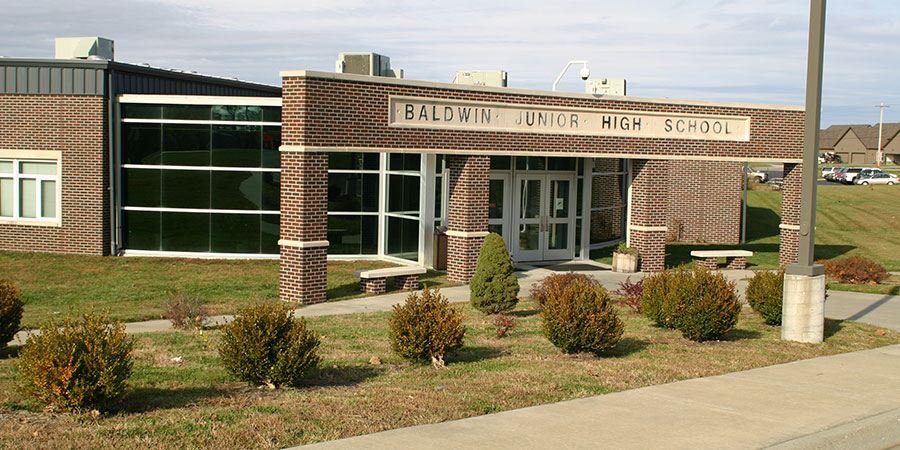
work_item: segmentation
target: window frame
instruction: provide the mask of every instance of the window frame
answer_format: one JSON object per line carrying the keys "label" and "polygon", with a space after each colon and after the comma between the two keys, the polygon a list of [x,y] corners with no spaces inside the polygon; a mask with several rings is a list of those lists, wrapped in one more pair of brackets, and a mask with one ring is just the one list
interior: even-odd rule
{"label": "window frame", "polygon": [[[12,180],[13,216],[0,216],[0,224],[61,227],[62,205],[62,169],[61,152],[57,151],[27,150],[0,150],[0,161],[11,162],[13,168],[11,174],[0,174],[0,178]],[[22,217],[20,201],[21,193],[21,182],[24,179],[36,180],[36,218]],[[43,210],[41,184],[45,181],[54,181],[55,208],[53,217],[47,217],[41,216]],[[52,175],[46,174],[21,174],[21,163],[38,163],[54,163],[56,167],[56,173]]]}

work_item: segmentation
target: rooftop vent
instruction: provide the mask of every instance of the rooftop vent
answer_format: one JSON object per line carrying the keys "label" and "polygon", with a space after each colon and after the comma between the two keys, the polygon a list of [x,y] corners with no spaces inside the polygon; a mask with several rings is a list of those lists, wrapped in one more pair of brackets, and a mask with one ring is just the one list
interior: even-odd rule
{"label": "rooftop vent", "polygon": [[109,39],[98,37],[68,37],[68,38],[55,38],[55,58],[60,59],[97,59],[114,60],[114,41]]}
{"label": "rooftop vent", "polygon": [[484,71],[457,71],[453,82],[457,84],[480,86],[503,87],[507,87],[507,72],[502,70],[486,70]]}
{"label": "rooftop vent", "polygon": [[390,64],[390,58],[386,56],[370,52],[345,52],[338,55],[335,68],[336,72],[341,73],[398,78],[403,78],[403,69],[391,69]]}
{"label": "rooftop vent", "polygon": [[603,95],[626,96],[626,80],[622,78],[603,78],[593,79],[586,79],[585,85],[586,93]]}

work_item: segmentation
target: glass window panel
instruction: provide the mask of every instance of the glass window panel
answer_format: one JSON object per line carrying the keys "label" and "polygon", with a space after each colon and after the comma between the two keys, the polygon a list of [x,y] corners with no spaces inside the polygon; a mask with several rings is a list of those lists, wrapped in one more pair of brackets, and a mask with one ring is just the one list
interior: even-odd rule
{"label": "glass window panel", "polygon": [[516,170],[526,170],[541,171],[546,170],[546,157],[535,157],[528,156],[524,157],[516,157]]}
{"label": "glass window panel", "polygon": [[442,217],[442,191],[443,193],[442,184],[442,176],[435,176],[435,190],[434,197],[435,201],[434,206],[434,217],[438,218]]}
{"label": "glass window panel", "polygon": [[214,125],[212,129],[212,165],[223,167],[261,167],[262,126],[232,126]]}
{"label": "glass window panel", "polygon": [[340,152],[331,152],[329,155],[329,170],[379,170],[379,153],[362,153],[352,152],[348,153]]}
{"label": "glass window panel", "polygon": [[612,210],[595,211],[591,212],[590,233],[590,243],[598,243],[623,238],[623,229],[622,208],[610,209]]}
{"label": "glass window panel", "polygon": [[362,216],[361,223],[361,254],[377,254],[378,237],[379,233],[378,216],[372,215]]}
{"label": "glass window panel", "polygon": [[210,214],[210,235],[211,251],[225,253],[260,253],[260,215],[256,214]]}
{"label": "glass window panel", "polygon": [[570,182],[567,180],[551,180],[550,191],[550,218],[565,218],[570,217]]}
{"label": "glass window panel", "polygon": [[540,206],[541,200],[541,180],[521,180],[520,189],[521,206],[520,217],[523,218],[538,218],[542,213]]}
{"label": "glass window panel", "polygon": [[163,118],[168,119],[206,120],[210,120],[211,116],[211,105],[163,105]]}
{"label": "glass window panel", "polygon": [[262,194],[262,172],[211,171],[211,208],[216,209],[251,210],[261,210]]}
{"label": "glass window panel", "polygon": [[11,174],[13,170],[13,162],[11,161],[0,161],[0,173],[9,174]]}
{"label": "glass window panel", "polygon": [[623,175],[602,175],[592,177],[591,207],[594,208],[623,206]]}
{"label": "glass window panel", "polygon": [[576,195],[576,216],[578,217],[582,216],[583,209],[584,189],[584,178],[577,178]]}
{"label": "glass window panel", "polygon": [[402,214],[415,216],[419,216],[419,177],[389,174],[388,205],[387,211]]}
{"label": "glass window panel", "polygon": [[575,256],[578,257],[581,251],[581,235],[582,225],[583,219],[576,219],[575,236]]}
{"label": "glass window panel", "polygon": [[585,158],[577,158],[577,164],[576,171],[579,175],[583,174]]}
{"label": "glass window panel", "polygon": [[418,261],[418,222],[417,220],[394,217],[387,217],[387,248],[386,252],[388,255],[412,261]]}
{"label": "glass window panel", "polygon": [[162,109],[161,105],[141,104],[122,104],[122,118],[137,118],[158,119],[162,117]]}
{"label": "glass window panel", "polygon": [[281,128],[276,126],[264,126],[262,129],[262,167],[267,168],[280,168],[280,155],[279,148],[281,144]]}
{"label": "glass window panel", "polygon": [[488,231],[491,233],[495,233],[499,235],[503,236],[502,229],[502,224],[491,224],[493,225],[488,225]]}
{"label": "glass window panel", "polygon": [[279,230],[280,216],[275,214],[263,214],[261,218],[260,241],[261,253],[266,254],[280,254],[280,249],[277,243],[279,239]]}
{"label": "glass window panel", "polygon": [[161,213],[154,211],[122,211],[122,215],[124,232],[124,240],[123,244],[126,249],[147,250],[160,250],[161,228]]}
{"label": "glass window panel", "polygon": [[540,225],[536,224],[527,224],[521,226],[519,240],[519,250],[535,250],[539,249]]}
{"label": "glass window panel", "polygon": [[5,217],[12,217],[14,209],[13,210],[14,197],[13,190],[14,184],[12,179],[6,178],[0,178],[0,216]]}
{"label": "glass window panel", "polygon": [[161,222],[161,250],[166,251],[209,252],[210,227],[210,213],[187,213],[163,212]]}
{"label": "glass window panel", "polygon": [[388,170],[393,171],[419,171],[421,166],[421,155],[417,154],[391,153],[389,155]]}
{"label": "glass window panel", "polygon": [[548,237],[548,249],[555,250],[568,248],[568,224],[551,224]]}
{"label": "glass window panel", "polygon": [[37,210],[36,187],[36,180],[30,179],[20,179],[20,189],[19,202],[20,210],[19,214],[21,217],[32,218],[36,217]]}
{"label": "glass window panel", "polygon": [[162,206],[161,193],[161,171],[153,169],[122,169],[124,191],[123,194],[123,206],[129,206],[156,207]]}
{"label": "glass window panel", "polygon": [[492,179],[489,183],[489,219],[499,219],[503,218],[504,198],[503,199],[504,189],[504,180],[500,179]]}
{"label": "glass window panel", "polygon": [[444,155],[436,155],[435,160],[435,173],[439,175],[443,173],[444,167]]}
{"label": "glass window panel", "polygon": [[281,122],[281,107],[273,106],[269,107],[262,107],[263,121],[266,122]]}
{"label": "glass window panel", "polygon": [[574,171],[576,168],[576,158],[570,157],[549,157],[547,162],[547,166],[548,170],[555,171]]}
{"label": "glass window panel", "polygon": [[370,212],[377,211],[378,205],[378,175],[374,174],[342,173],[329,173],[328,200],[328,211],[363,211]]}
{"label": "glass window panel", "polygon": [[210,162],[210,125],[203,125],[163,124],[163,164],[170,165],[208,166]]}
{"label": "glass window panel", "polygon": [[52,218],[56,217],[56,182],[51,180],[43,180],[41,183],[41,217],[48,218]]}
{"label": "glass window panel", "polygon": [[329,215],[327,229],[327,239],[329,243],[328,254],[360,254],[361,243],[362,239],[361,232],[361,216]]}
{"label": "glass window panel", "polygon": [[511,166],[511,157],[507,156],[491,156],[490,159],[490,168],[493,170],[510,170]]}
{"label": "glass window panel", "polygon": [[168,170],[162,170],[162,206],[170,208],[187,208],[210,209],[210,172],[206,171]]}
{"label": "glass window panel", "polygon": [[253,121],[255,122],[262,121],[262,107],[258,106],[230,105],[214,105],[211,109],[212,120],[237,121]]}
{"label": "glass window panel", "polygon": [[261,209],[271,211],[280,211],[280,180],[281,174],[272,172],[262,172],[262,202]]}
{"label": "glass window panel", "polygon": [[28,175],[56,175],[57,173],[56,162],[20,162],[20,173]]}
{"label": "glass window panel", "polygon": [[162,124],[122,123],[123,155],[123,159],[125,164],[161,164],[162,154]]}

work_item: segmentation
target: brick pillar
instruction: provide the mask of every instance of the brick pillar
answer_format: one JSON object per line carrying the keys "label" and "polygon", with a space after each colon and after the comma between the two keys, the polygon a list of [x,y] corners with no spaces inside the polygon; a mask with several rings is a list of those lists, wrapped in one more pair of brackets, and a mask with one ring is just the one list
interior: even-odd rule
{"label": "brick pillar", "polygon": [[668,165],[667,161],[657,160],[642,160],[634,159],[632,164],[631,202],[630,206],[631,216],[629,227],[630,231],[630,246],[637,248],[640,253],[640,270],[644,272],[654,272],[663,270],[665,266],[665,243],[667,232],[667,173]]}
{"label": "brick pillar", "polygon": [[448,157],[449,179],[448,246],[448,255],[447,272],[449,281],[467,283],[473,276],[481,246],[487,233],[488,219],[488,201],[490,170],[489,156],[462,156],[454,155]]}
{"label": "brick pillar", "polygon": [[281,154],[281,175],[280,260],[280,277],[279,294],[281,300],[308,304],[324,302],[326,298],[327,224],[327,154],[284,151]]}
{"label": "brick pillar", "polygon": [[782,213],[780,231],[779,264],[783,266],[799,262],[799,231],[801,200],[801,186],[802,164],[786,164],[784,166],[782,190]]}

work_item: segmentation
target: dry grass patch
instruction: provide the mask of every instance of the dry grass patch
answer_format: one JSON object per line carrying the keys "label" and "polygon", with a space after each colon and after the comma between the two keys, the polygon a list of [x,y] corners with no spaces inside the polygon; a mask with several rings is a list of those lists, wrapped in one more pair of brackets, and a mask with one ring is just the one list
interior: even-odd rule
{"label": "dry grass patch", "polygon": [[[853,322],[828,321],[825,344],[815,345],[779,341],[779,328],[766,325],[747,308],[737,326],[723,341],[698,343],[682,338],[680,332],[653,327],[645,318],[621,311],[626,324],[624,337],[616,347],[600,354],[564,355],[540,334],[540,317],[529,299],[512,313],[518,323],[505,338],[496,338],[494,321],[465,305],[466,347],[447,356],[447,367],[441,370],[405,362],[390,351],[386,312],[307,319],[310,327],[323,335],[320,350],[325,362],[303,388],[268,391],[233,381],[217,362],[218,331],[200,333],[178,331],[138,335],[133,391],[115,411],[98,416],[49,415],[14,391],[14,348],[0,362],[0,447],[62,448],[274,448],[340,438],[413,425],[431,423],[697,377],[707,376],[807,358],[900,343],[900,334]],[[170,361],[175,355],[184,357],[180,364]],[[381,364],[369,363],[374,356]]]}

